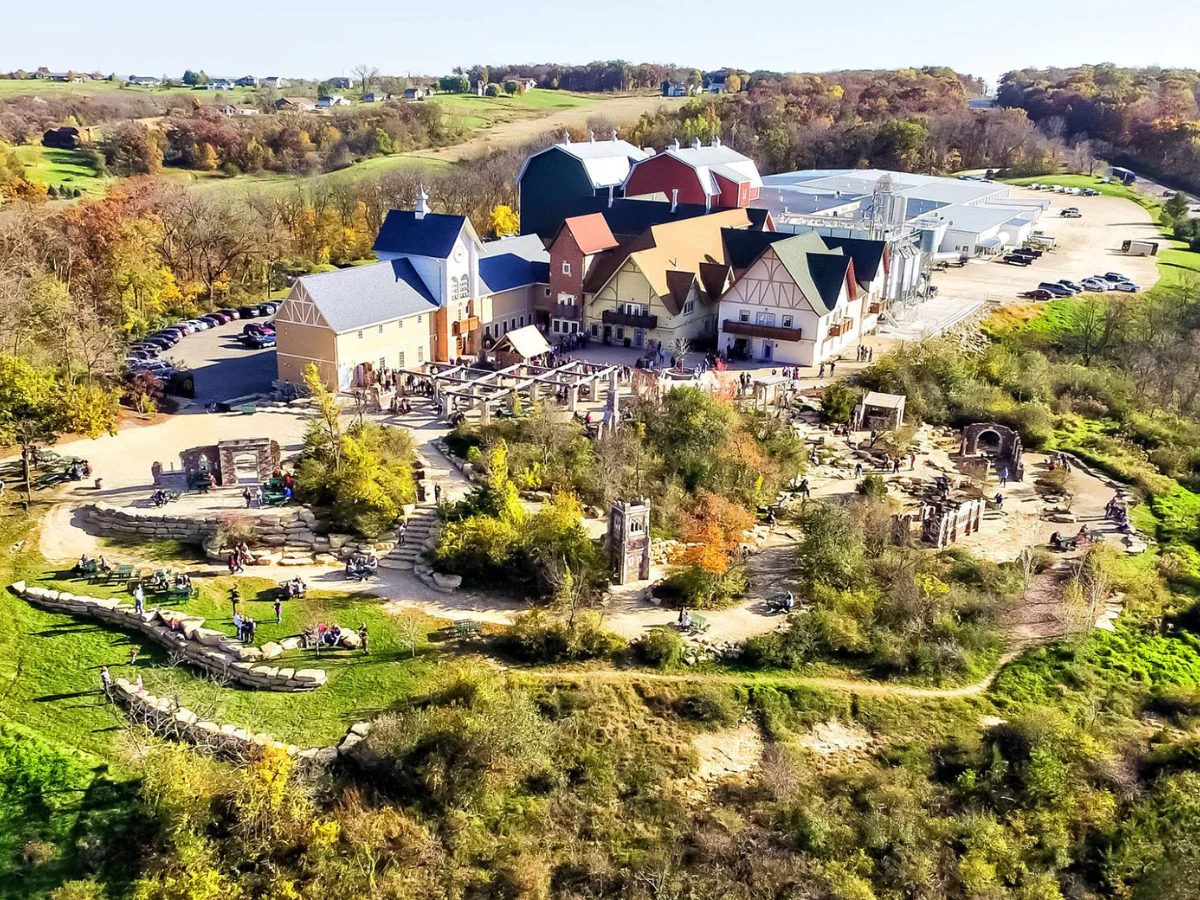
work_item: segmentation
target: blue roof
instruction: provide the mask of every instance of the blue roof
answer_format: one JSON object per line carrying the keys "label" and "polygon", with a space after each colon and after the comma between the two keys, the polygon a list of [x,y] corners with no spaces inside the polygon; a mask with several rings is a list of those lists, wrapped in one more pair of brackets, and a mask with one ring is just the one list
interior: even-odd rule
{"label": "blue roof", "polygon": [[299,281],[332,330],[338,334],[419,313],[430,312],[437,307],[436,301],[408,259],[400,259],[358,266],[302,277]]}
{"label": "blue roof", "polygon": [[496,293],[532,284],[549,282],[549,263],[531,261],[512,253],[481,257],[479,263],[479,274],[491,293]]}
{"label": "blue roof", "polygon": [[428,213],[418,220],[414,211],[393,209],[389,211],[373,246],[373,251],[444,259],[449,255],[466,222],[465,216]]}

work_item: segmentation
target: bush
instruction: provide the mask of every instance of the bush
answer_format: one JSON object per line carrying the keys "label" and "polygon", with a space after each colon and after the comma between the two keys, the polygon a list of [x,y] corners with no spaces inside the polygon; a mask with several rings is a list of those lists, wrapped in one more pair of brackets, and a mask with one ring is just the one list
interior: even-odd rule
{"label": "bush", "polygon": [[638,656],[645,663],[660,669],[668,668],[681,660],[684,647],[684,639],[675,629],[668,627],[658,627],[652,629],[640,638],[634,646]]}
{"label": "bush", "polygon": [[541,610],[534,610],[518,617],[502,638],[501,644],[516,657],[531,662],[550,663],[593,659],[621,653],[627,649],[627,642],[620,635],[602,630],[596,617],[588,615],[578,617],[573,626],[563,619],[549,617]]}
{"label": "bush", "polygon": [[841,382],[835,382],[827,387],[822,396],[820,414],[821,421],[826,424],[843,424],[849,421],[850,417],[859,398],[858,392]]}
{"label": "bush", "polygon": [[864,497],[874,499],[884,499],[887,495],[887,486],[886,482],[880,475],[873,473],[868,473],[863,478],[856,488],[857,493]]}
{"label": "bush", "polygon": [[721,727],[735,724],[741,716],[743,710],[727,690],[711,685],[694,687],[678,697],[674,704],[675,711],[681,718],[711,726]]}
{"label": "bush", "polygon": [[655,595],[671,606],[698,609],[712,609],[726,607],[735,599],[745,594],[749,584],[745,575],[740,569],[733,568],[722,574],[711,573],[698,565],[692,565],[671,575],[655,588]]}

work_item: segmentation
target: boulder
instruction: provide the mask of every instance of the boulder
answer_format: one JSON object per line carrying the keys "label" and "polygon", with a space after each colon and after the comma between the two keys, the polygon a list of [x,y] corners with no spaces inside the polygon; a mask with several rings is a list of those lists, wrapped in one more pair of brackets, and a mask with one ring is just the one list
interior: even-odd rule
{"label": "boulder", "polygon": [[459,588],[462,582],[462,577],[457,575],[432,572],[432,578],[435,584],[439,587],[451,590]]}
{"label": "boulder", "polygon": [[281,656],[283,652],[283,648],[279,643],[273,642],[267,642],[261,645],[262,658],[268,660]]}

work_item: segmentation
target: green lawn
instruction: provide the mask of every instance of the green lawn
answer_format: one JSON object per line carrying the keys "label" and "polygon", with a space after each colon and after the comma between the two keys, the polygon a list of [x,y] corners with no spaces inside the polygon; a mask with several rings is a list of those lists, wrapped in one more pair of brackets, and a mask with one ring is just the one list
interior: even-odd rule
{"label": "green lawn", "polygon": [[[336,741],[353,722],[372,717],[415,692],[443,656],[436,632],[448,623],[430,618],[421,619],[416,659],[412,658],[398,618],[382,610],[382,599],[366,594],[314,590],[303,600],[284,602],[283,625],[275,625],[270,592],[274,585],[266,579],[244,576],[236,579],[243,598],[243,611],[259,621],[258,644],[299,633],[307,623],[328,622],[355,629],[365,622],[371,634],[371,654],[344,651],[316,656],[297,651],[282,658],[291,667],[319,667],[327,670],[328,684],[311,693],[293,695],[215,686],[193,669],[170,666],[164,650],[141,636],[90,620],[40,610],[3,588],[0,593],[0,699],[0,720],[26,727],[55,744],[111,759],[114,739],[124,728],[124,718],[98,695],[100,665],[108,665],[114,677],[142,678],[149,691],[178,698],[204,716],[272,733],[280,739],[314,747]],[[124,588],[89,585],[48,569],[36,553],[6,554],[0,559],[0,589],[16,579],[93,596],[117,596],[132,602]],[[224,576],[196,579],[201,593],[182,608],[206,618],[208,626],[233,633],[231,606],[226,598],[233,579]],[[32,537],[22,517],[12,516],[0,523],[0,541],[6,549],[20,537]],[[137,666],[129,666],[130,649],[139,648]]]}
{"label": "green lawn", "polygon": [[427,101],[441,104],[448,115],[458,118],[467,127],[473,129],[487,128],[499,123],[542,117],[558,110],[574,108],[602,103],[603,95],[587,95],[556,91],[541,91],[535,90],[522,95],[491,97],[482,97],[472,94],[441,94],[430,97]]}
{"label": "green lawn", "polygon": [[102,196],[112,178],[98,176],[90,164],[85,152],[47,148],[39,145],[33,146],[26,145],[15,148],[30,177],[58,190],[63,187],[78,188],[88,196]]}

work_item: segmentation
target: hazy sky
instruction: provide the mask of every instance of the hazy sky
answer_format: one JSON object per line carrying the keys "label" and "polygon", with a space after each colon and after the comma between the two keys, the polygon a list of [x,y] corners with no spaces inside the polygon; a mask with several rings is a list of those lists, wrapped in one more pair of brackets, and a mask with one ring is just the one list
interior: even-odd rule
{"label": "hazy sky", "polygon": [[1070,3],[1054,0],[1031,4],[959,4],[882,0],[852,2],[692,0],[666,3],[655,0],[450,2],[376,0],[336,3],[315,0],[218,2],[57,0],[48,6],[26,0],[9,0],[0,16],[0,71],[40,66],[145,75],[180,74],[187,66],[220,75],[275,74],[317,78],[347,72],[360,61],[377,66],[386,74],[438,74],[477,62],[581,62],[617,58],[714,68],[724,66],[792,71],[944,65],[992,80],[1010,68],[1106,61],[1129,65],[1200,66],[1192,38],[1200,32],[1200,3],[1158,0],[1144,18],[1128,0],[1097,0]]}

